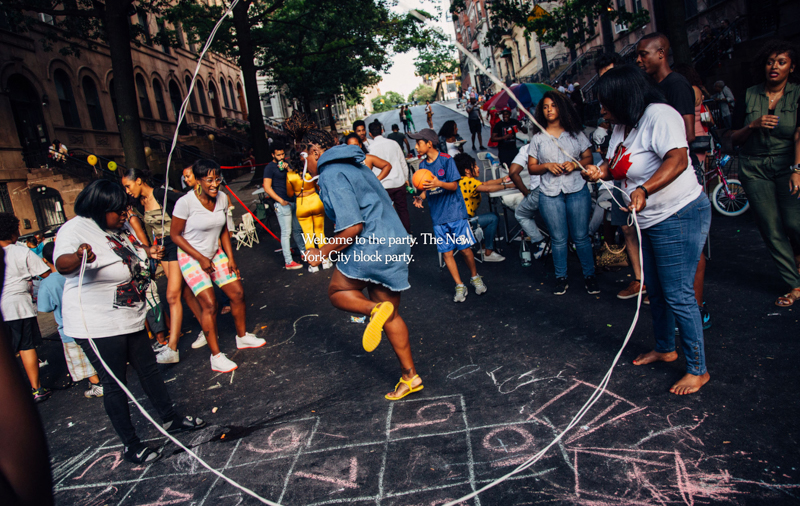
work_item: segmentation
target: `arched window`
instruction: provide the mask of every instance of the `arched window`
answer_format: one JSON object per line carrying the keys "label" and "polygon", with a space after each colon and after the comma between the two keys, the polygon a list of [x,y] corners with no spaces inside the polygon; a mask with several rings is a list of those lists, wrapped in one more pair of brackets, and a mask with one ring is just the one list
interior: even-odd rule
{"label": "arched window", "polygon": [[202,113],[207,115],[209,111],[208,107],[204,88],[202,82],[198,81],[196,82],[196,86],[202,111]]}
{"label": "arched window", "polygon": [[106,130],[106,127],[100,102],[96,86],[93,80],[89,76],[85,76],[82,81],[82,87],[91,123],[93,129],[98,130]]}
{"label": "arched window", "polygon": [[[176,81],[170,80],[168,87],[169,87],[169,95],[175,119],[177,121],[179,117],[180,110],[182,103],[182,96],[178,85]],[[187,135],[191,133],[191,130],[188,126],[185,117],[184,120],[178,127],[179,133],[182,135]]]}
{"label": "arched window", "polygon": [[62,69],[57,69],[54,73],[54,80],[56,87],[60,106],[65,127],[71,127],[80,128],[81,126],[71,85],[68,75]]}
{"label": "arched window", "polygon": [[187,91],[190,95],[189,96],[189,107],[192,112],[198,112],[196,100],[194,94],[189,92],[191,91],[191,79],[189,76],[185,76],[185,83]]}
{"label": "arched window", "polygon": [[157,79],[153,79],[153,89],[155,101],[157,108],[159,119],[167,121],[168,119],[167,111],[163,96],[163,91],[162,87],[160,83]]}
{"label": "arched window", "polygon": [[230,108],[230,104],[229,102],[224,79],[221,76],[220,81],[220,88],[223,99],[224,105],[226,108]]}
{"label": "arched window", "polygon": [[236,96],[234,93],[232,83],[231,81],[228,81],[228,85],[231,103],[231,107],[235,110],[238,110],[236,103]]}
{"label": "arched window", "polygon": [[112,78],[109,82],[109,89],[110,99],[111,99],[115,117],[115,121],[117,121],[118,115],[118,109],[116,97],[116,92],[114,86],[114,81]]}
{"label": "arched window", "polygon": [[144,79],[141,74],[136,74],[135,81],[139,99],[142,115],[145,118],[153,118],[152,111]]}

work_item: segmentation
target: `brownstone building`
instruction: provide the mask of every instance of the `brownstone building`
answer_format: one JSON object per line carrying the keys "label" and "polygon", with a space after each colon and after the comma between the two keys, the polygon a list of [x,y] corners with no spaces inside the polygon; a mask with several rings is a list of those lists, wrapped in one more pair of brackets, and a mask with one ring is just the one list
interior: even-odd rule
{"label": "brownstone building", "polygon": [[[14,212],[22,221],[23,233],[54,228],[71,217],[75,197],[96,173],[107,170],[109,161],[124,165],[125,161],[116,120],[111,63],[108,47],[101,43],[92,48],[87,44],[78,57],[62,55],[59,51],[66,43],[57,44],[49,51],[44,50],[40,41],[46,30],[55,30],[48,15],[39,15],[39,20],[28,33],[0,24],[0,212]],[[156,146],[166,149],[177,127],[176,119],[197,62],[197,48],[183,42],[178,48],[157,43],[158,38],[147,35],[145,45],[131,45],[142,130],[152,171],[163,172],[166,159]],[[240,69],[229,60],[209,51],[204,59],[190,102],[186,121],[181,127],[181,141],[199,152],[218,150],[210,133],[219,132],[217,138],[246,126],[247,114]],[[48,148],[56,138],[70,150],[69,164],[55,163],[48,155]],[[130,20],[147,28],[146,33],[156,34],[163,29],[163,22],[138,12]],[[85,162],[90,153],[100,160],[95,168]]]}

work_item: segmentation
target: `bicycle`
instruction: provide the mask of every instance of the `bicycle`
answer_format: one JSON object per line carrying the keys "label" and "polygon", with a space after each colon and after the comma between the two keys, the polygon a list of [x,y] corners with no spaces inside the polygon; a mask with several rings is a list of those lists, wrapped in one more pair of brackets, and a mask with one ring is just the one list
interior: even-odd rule
{"label": "bicycle", "polygon": [[733,217],[741,215],[747,211],[750,204],[742,184],[738,179],[726,179],[723,169],[731,163],[732,159],[730,155],[723,155],[716,131],[710,131],[712,139],[711,151],[706,159],[706,166],[710,169],[702,173],[703,181],[707,191],[707,182],[715,176],[719,179],[719,182],[710,193],[710,199],[713,206],[721,215]]}

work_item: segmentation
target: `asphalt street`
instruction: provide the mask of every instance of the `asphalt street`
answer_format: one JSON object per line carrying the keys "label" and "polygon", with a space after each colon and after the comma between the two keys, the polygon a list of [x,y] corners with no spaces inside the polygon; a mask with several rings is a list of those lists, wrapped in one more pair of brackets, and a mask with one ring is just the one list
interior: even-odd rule
{"label": "asphalt street", "polygon": [[[360,348],[364,326],[331,306],[326,295],[331,272],[284,271],[277,242],[262,231],[259,244],[236,251],[247,298],[247,328],[268,340],[261,350],[235,350],[232,316],[219,316],[222,350],[240,366],[232,375],[211,372],[208,348],[190,349],[200,325],[189,315],[184,322],[180,364],[159,367],[178,410],[207,419],[207,429],[177,436],[210,465],[269,500],[286,505],[334,504],[439,506],[489,484],[528,460],[560,434],[589,398],[619,352],[636,311],[635,300],[620,300],[614,295],[631,280],[628,268],[599,273],[600,295],[588,295],[582,286],[577,258],[570,256],[570,289],[562,298],[552,295],[553,263],[546,259],[522,268],[516,243],[499,243],[506,262],[478,265],[489,291],[478,297],[471,288],[465,303],[452,303],[454,285],[446,269],[439,268],[434,244],[416,244],[409,270],[411,289],[403,293],[400,311],[410,330],[412,352],[426,389],[394,404],[384,399],[400,375],[398,362],[386,340],[371,354]],[[705,333],[710,382],[697,394],[678,398],[667,390],[684,373],[684,360],[635,368],[631,359],[653,346],[650,312],[646,305],[603,395],[584,417],[533,465],[463,504],[507,506],[540,503],[571,505],[719,504],[750,505],[797,504],[800,500],[798,337],[798,308],[780,309],[772,303],[785,290],[750,214],[730,219],[714,214],[711,231],[712,257],[708,264],[705,291],[714,326]],[[119,441],[99,400],[83,398],[84,385],[56,391],[50,400],[38,405],[50,447],[57,505],[215,505],[260,504],[214,475],[163,437],[132,407],[134,422],[141,437],[163,447],[164,458],[150,466],[135,466],[121,460]],[[45,386],[64,386],[66,371],[60,343],[46,341],[40,352],[50,365],[42,369]],[[419,239],[432,229],[429,210],[411,207],[412,234]],[[437,104],[434,117],[436,128],[452,116],[464,136],[466,118]],[[131,369],[128,375],[131,391],[151,409]],[[250,204],[245,177],[231,187]],[[418,129],[425,123],[421,106],[413,110]],[[388,129],[392,112],[380,116]]]}

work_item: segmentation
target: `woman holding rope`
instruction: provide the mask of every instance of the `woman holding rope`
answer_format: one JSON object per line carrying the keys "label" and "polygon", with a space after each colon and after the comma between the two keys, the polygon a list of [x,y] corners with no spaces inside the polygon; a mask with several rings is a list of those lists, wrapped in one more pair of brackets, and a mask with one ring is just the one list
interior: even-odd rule
{"label": "woman holding rope", "polygon": [[[131,421],[127,396],[109,371],[125,385],[128,362],[136,370],[141,386],[162,420],[164,428],[169,432],[196,429],[206,425],[200,418],[178,416],[159,372],[144,324],[147,309],[145,298],[148,286],[151,282],[147,262],[148,252],[124,227],[127,217],[128,196],[122,186],[108,180],[97,180],[88,185],[77,197],[74,206],[76,216],[63,225],[57,235],[53,256],[58,271],[65,276],[62,315],[65,334],[74,338],[86,354],[99,376],[104,392],[104,407],[124,446],[123,456],[128,461],[139,464],[156,460],[161,455],[140,441]],[[149,248],[149,256],[158,257],[163,253],[163,245]],[[85,256],[86,264],[81,286],[82,264]],[[109,369],[103,367],[100,356]]]}
{"label": "woman holding rope", "polygon": [[609,70],[597,83],[599,99],[604,112],[615,126],[610,141],[608,153],[614,155],[600,166],[587,165],[584,178],[590,181],[613,179],[622,180],[623,198],[628,210],[635,211],[641,231],[644,273],[650,301],[656,345],[654,350],[640,355],[633,361],[634,365],[644,365],[659,361],[670,362],[677,360],[675,328],[679,329],[687,366],[686,373],[669,391],[680,396],[697,392],[710,378],[705,362],[702,319],[694,298],[693,282],[697,264],[708,234],[711,217],[710,204],[689,165],[684,121],[676,110],[666,104],[663,96],[639,69],[628,64]]}
{"label": "woman holding rope", "polygon": [[[201,308],[190,288],[184,282],[178,262],[178,247],[169,236],[175,204],[182,195],[168,190],[163,187],[155,188],[148,173],[140,169],[130,168],[122,175],[122,183],[128,195],[138,200],[143,210],[143,220],[148,238],[153,238],[156,244],[162,244],[165,249],[161,264],[167,279],[166,299],[170,310],[169,343],[158,352],[157,359],[158,363],[179,363],[178,345],[183,321],[183,313],[182,296],[197,320],[201,322]],[[197,348],[205,344],[205,337],[201,335],[191,347]],[[166,212],[161,208],[166,197]]]}
{"label": "woman holding rope", "polygon": [[229,297],[236,330],[236,344],[239,349],[263,347],[266,341],[246,331],[244,294],[238,268],[233,257],[233,250],[227,226],[228,199],[226,194],[218,190],[222,182],[220,167],[214,161],[201,159],[192,164],[193,173],[198,183],[198,189],[181,197],[175,205],[170,233],[172,240],[178,247],[178,261],[183,277],[199,302],[201,309],[201,325],[211,352],[211,367],[213,371],[225,373],[234,371],[238,366],[221,352],[218,343],[217,313],[218,307],[212,286],[216,284]]}

